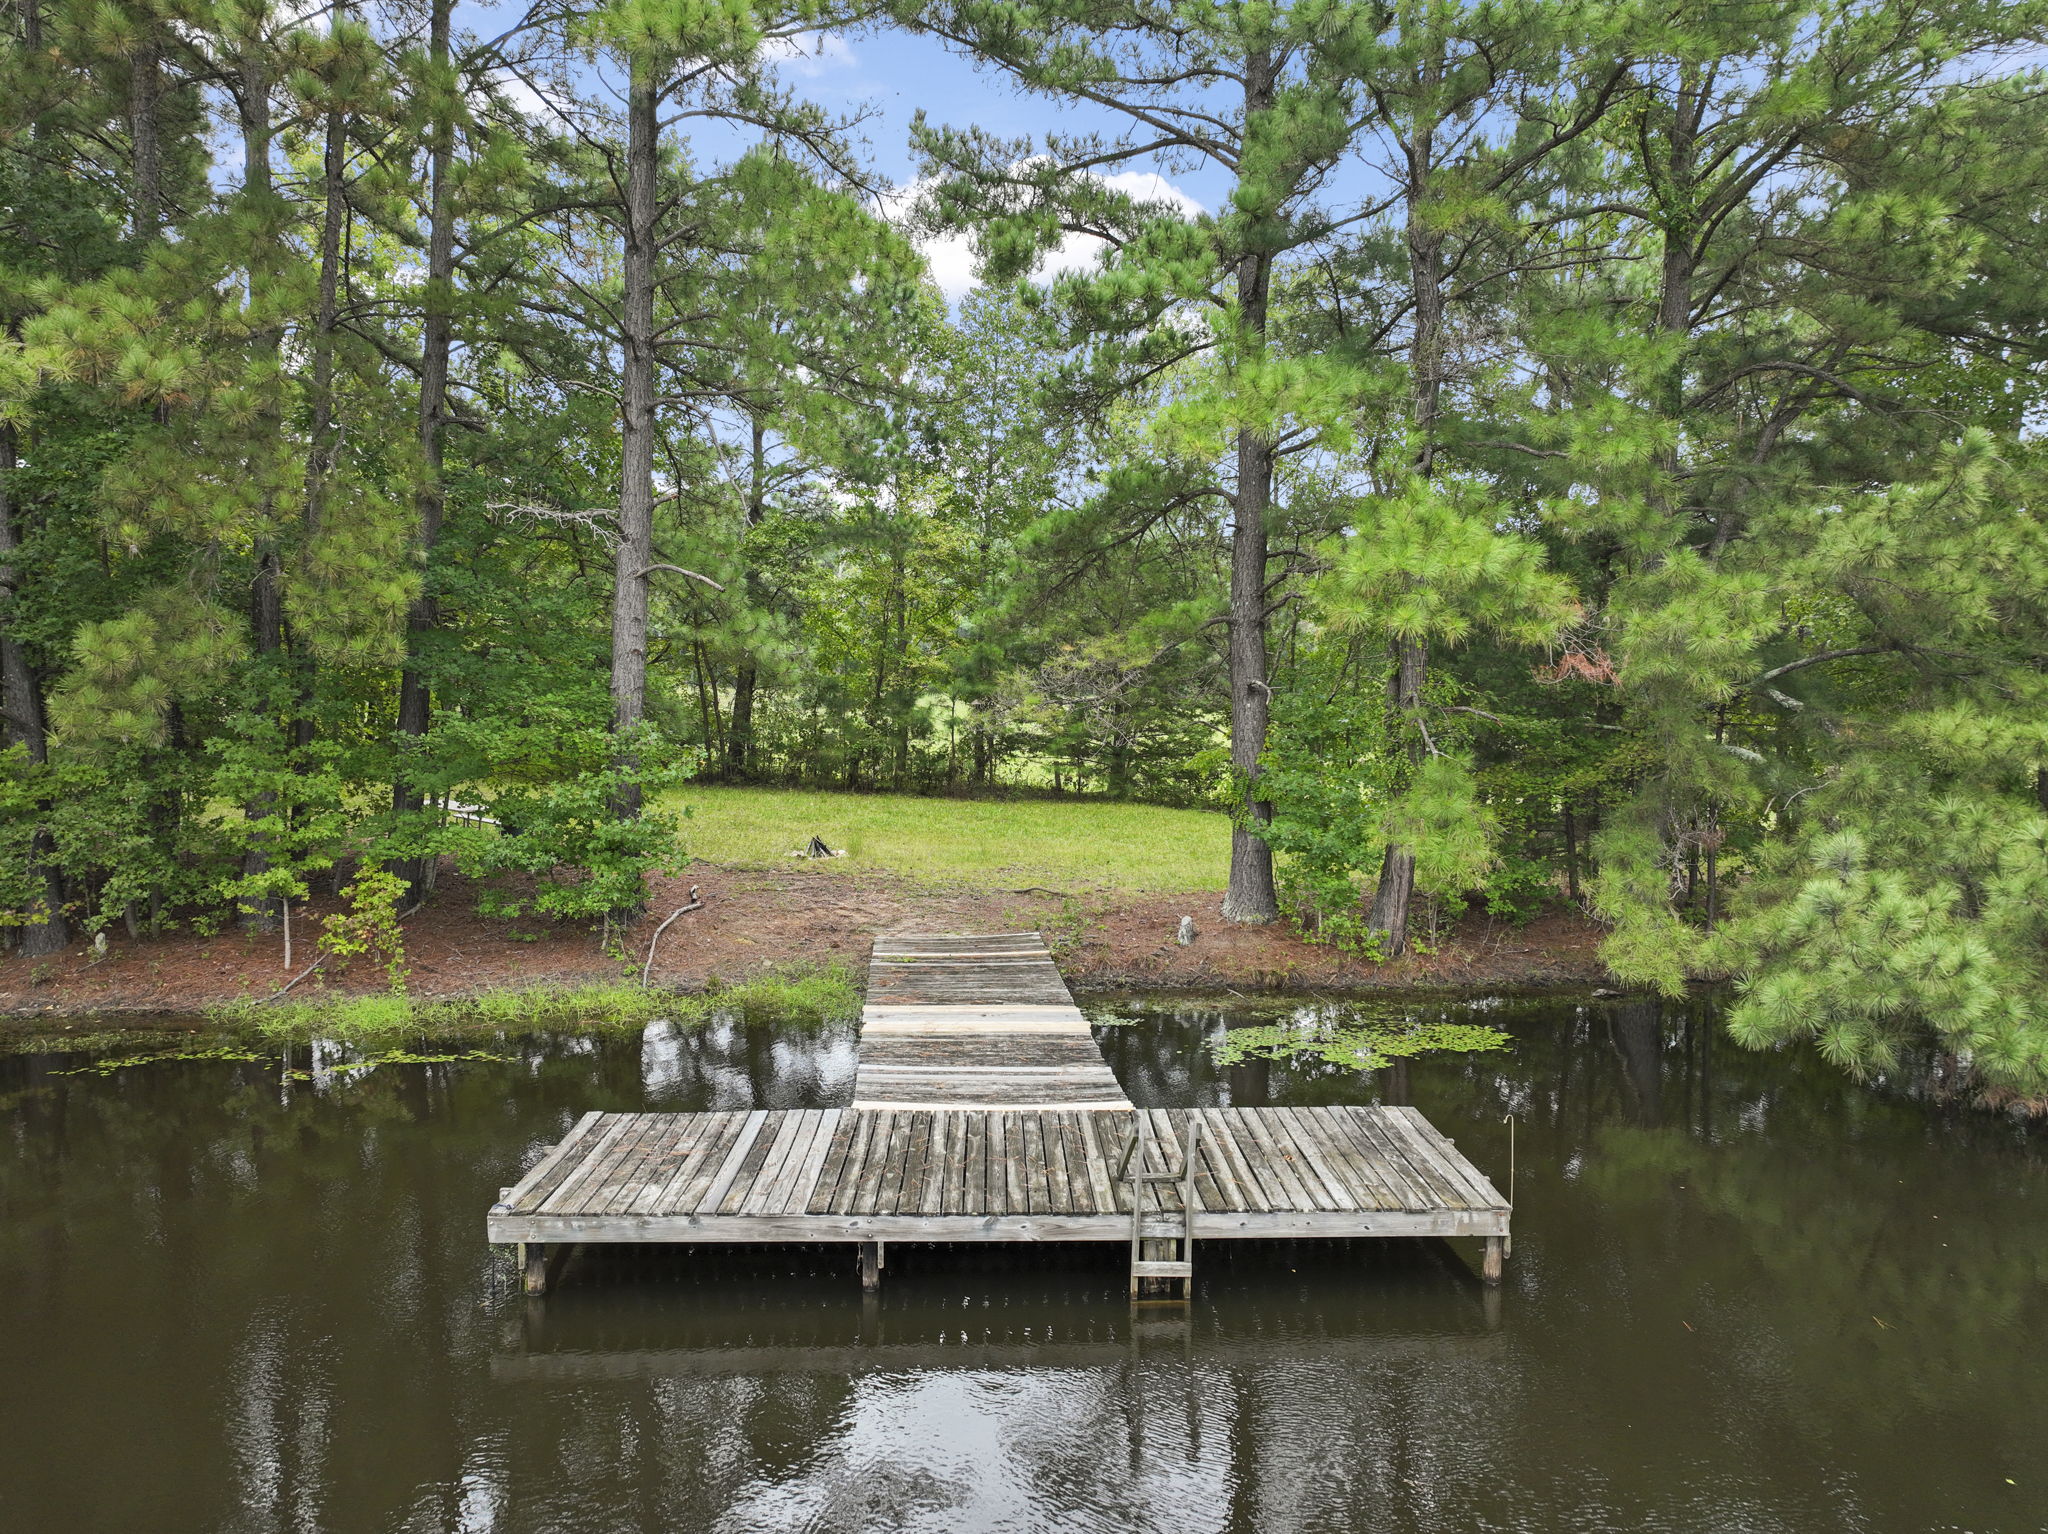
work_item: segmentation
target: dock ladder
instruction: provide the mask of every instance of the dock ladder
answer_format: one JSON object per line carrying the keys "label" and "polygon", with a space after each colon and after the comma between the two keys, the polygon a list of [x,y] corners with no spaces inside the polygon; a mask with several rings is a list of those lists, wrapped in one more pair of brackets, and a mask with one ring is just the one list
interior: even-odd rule
{"label": "dock ladder", "polygon": [[[1195,1177],[1202,1125],[1191,1113],[1179,1168],[1164,1168],[1165,1155],[1157,1149],[1145,1111],[1140,1110],[1118,1167],[1117,1180],[1128,1186],[1130,1195],[1130,1291],[1132,1299],[1171,1299],[1185,1301],[1192,1297],[1193,1253],[1197,1199]],[[1148,1208],[1147,1190],[1162,1185],[1179,1185],[1179,1209],[1169,1208],[1164,1197],[1152,1200],[1157,1207]],[[1151,1170],[1155,1160],[1162,1164],[1162,1170]]]}

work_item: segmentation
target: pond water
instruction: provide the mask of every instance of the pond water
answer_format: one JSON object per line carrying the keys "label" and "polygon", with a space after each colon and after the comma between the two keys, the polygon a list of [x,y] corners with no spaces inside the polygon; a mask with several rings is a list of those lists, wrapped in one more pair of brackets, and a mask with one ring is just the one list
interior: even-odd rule
{"label": "pond water", "polygon": [[832,1106],[848,1100],[853,1032],[734,1020],[616,1040],[556,1036],[488,1046],[508,1058],[340,1071],[332,1048],[255,1061],[189,1060],[77,1075],[78,1054],[0,1059],[0,1528],[28,1531],[1172,1530],[1900,1531],[2048,1529],[2048,1143],[2037,1129],[1846,1081],[1803,1054],[1747,1055],[1717,1038],[1709,1002],[1673,1007],[1550,999],[1427,1004],[1430,1015],[1506,1027],[1511,1051],[1416,1060],[1369,1075],[1302,1058],[1215,1066],[1206,1043],[1228,1025],[1273,1019],[1218,1003],[1102,1008],[1104,1050],[1140,1104],[1412,1101],[1506,1190],[1514,1115],[1515,1246],[1504,1289],[1491,1297],[1471,1277],[1472,1252],[1424,1242],[1214,1243],[1198,1249],[1199,1296],[1187,1314],[1128,1308],[1119,1247],[892,1248],[883,1293],[864,1301],[850,1248],[637,1251],[585,1262],[546,1300],[527,1301],[482,1235],[486,1206],[585,1110]]}

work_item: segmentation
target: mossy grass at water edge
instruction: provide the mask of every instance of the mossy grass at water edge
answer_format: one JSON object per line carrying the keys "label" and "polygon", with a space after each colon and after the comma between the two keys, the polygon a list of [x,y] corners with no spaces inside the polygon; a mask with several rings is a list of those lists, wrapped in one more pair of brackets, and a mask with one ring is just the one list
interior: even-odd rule
{"label": "mossy grass at water edge", "polygon": [[603,1032],[641,1027],[652,1021],[700,1022],[720,1012],[827,1022],[857,1015],[861,995],[852,972],[840,965],[769,971],[733,985],[716,983],[697,993],[644,987],[625,980],[568,986],[543,986],[491,991],[467,998],[422,1000],[399,994],[307,999],[302,1002],[239,1005],[217,1009],[208,1016],[230,1028],[252,1030],[268,1038],[297,1041],[318,1037],[352,1040],[407,1036],[439,1039],[549,1031]]}
{"label": "mossy grass at water edge", "polygon": [[252,1044],[300,1044],[323,1040],[388,1046],[401,1041],[455,1041],[546,1033],[604,1033],[636,1029],[658,1020],[694,1025],[722,1013],[811,1023],[842,1022],[857,1016],[862,999],[855,974],[845,966],[834,964],[767,971],[737,983],[716,983],[694,992],[642,987],[626,980],[494,990],[459,998],[419,998],[400,993],[357,995],[321,994],[274,1003],[243,1001],[206,1010],[198,1027],[148,1026],[0,1033],[0,1053],[137,1051],[138,1047],[168,1056],[240,1041]]}

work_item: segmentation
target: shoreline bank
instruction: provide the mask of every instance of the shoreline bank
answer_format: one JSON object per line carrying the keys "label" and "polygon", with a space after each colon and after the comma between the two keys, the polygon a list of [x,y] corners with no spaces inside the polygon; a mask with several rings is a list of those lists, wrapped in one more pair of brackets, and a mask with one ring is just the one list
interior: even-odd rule
{"label": "shoreline bank", "polygon": [[[1550,989],[1601,984],[1598,925],[1575,913],[1551,912],[1520,928],[1477,915],[1426,952],[1379,965],[1302,939],[1282,925],[1241,928],[1220,919],[1215,890],[1171,894],[947,885],[882,873],[698,865],[674,879],[653,880],[647,915],[606,953],[597,935],[582,926],[481,919],[463,880],[445,875],[435,899],[405,922],[409,996],[417,1003],[465,1002],[510,993],[635,984],[646,966],[651,986],[682,997],[745,984],[769,974],[840,964],[861,970],[874,933],[922,930],[1037,930],[1043,932],[1076,993],[1160,994],[1225,991],[1341,997],[1391,992]],[[11,1033],[65,1018],[170,1018],[263,1001],[312,964],[319,919],[336,905],[326,898],[295,912],[294,967],[285,969],[281,934],[177,933],[131,940],[116,927],[103,954],[85,941],[46,959],[0,958],[0,1023]],[[298,981],[288,997],[293,1003],[375,996],[387,988],[376,966],[361,962],[348,972],[326,969]],[[647,959],[656,927],[696,889],[703,904],[670,922]],[[1197,924],[1192,944],[1175,940],[1183,915]]]}

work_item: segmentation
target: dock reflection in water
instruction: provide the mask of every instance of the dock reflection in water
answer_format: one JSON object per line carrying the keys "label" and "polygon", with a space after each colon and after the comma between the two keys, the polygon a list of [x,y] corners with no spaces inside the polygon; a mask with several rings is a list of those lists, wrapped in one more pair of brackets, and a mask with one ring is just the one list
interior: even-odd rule
{"label": "dock reflection in water", "polygon": [[885,1289],[865,1305],[847,1248],[621,1249],[534,1306],[480,1237],[478,1210],[583,1113],[844,1106],[853,1091],[852,1033],[737,1021],[609,1041],[558,1036],[496,1045],[509,1059],[336,1071],[334,1051],[257,1061],[197,1060],[77,1076],[77,1055],[0,1058],[0,1524],[11,1530],[595,1534],[671,1531],[1430,1531],[2027,1530],[2045,1526],[2039,1424],[2047,1419],[2048,1163],[2040,1130],[1932,1101],[1940,1077],[1926,1070],[1865,1089],[1800,1053],[1747,1055],[1717,1038],[1711,1007],[1540,1000],[1417,1006],[1509,1028],[1513,1051],[1431,1059],[1369,1077],[1303,1057],[1218,1067],[1205,1042],[1250,1016],[1209,1002],[1115,1009],[1133,1022],[1097,1031],[1120,1082],[1138,1104],[1413,1103],[1506,1189],[1508,1113],[1517,1117],[1516,1253],[1492,1318],[1468,1247],[1393,1240],[1213,1244],[1187,1317],[1132,1316],[1122,1253],[1110,1246],[891,1248]]}
{"label": "dock reflection in water", "polygon": [[[789,1457],[772,1481],[735,1486],[717,1528],[1334,1528],[1360,1505],[1419,1507],[1427,1465],[1454,1446],[1497,1379],[1505,1339],[1487,1323],[1487,1291],[1442,1243],[1363,1240],[1234,1247],[1205,1264],[1201,1304],[1163,1309],[1128,1305],[1118,1253],[1094,1248],[894,1248],[884,1291],[850,1303],[844,1262],[825,1250],[598,1253],[592,1272],[509,1318],[490,1375],[500,1388],[574,1389],[600,1462],[579,1476],[618,1478],[692,1505],[703,1489],[699,1459]],[[694,1441],[638,1430],[649,1401],[707,1434]]]}

